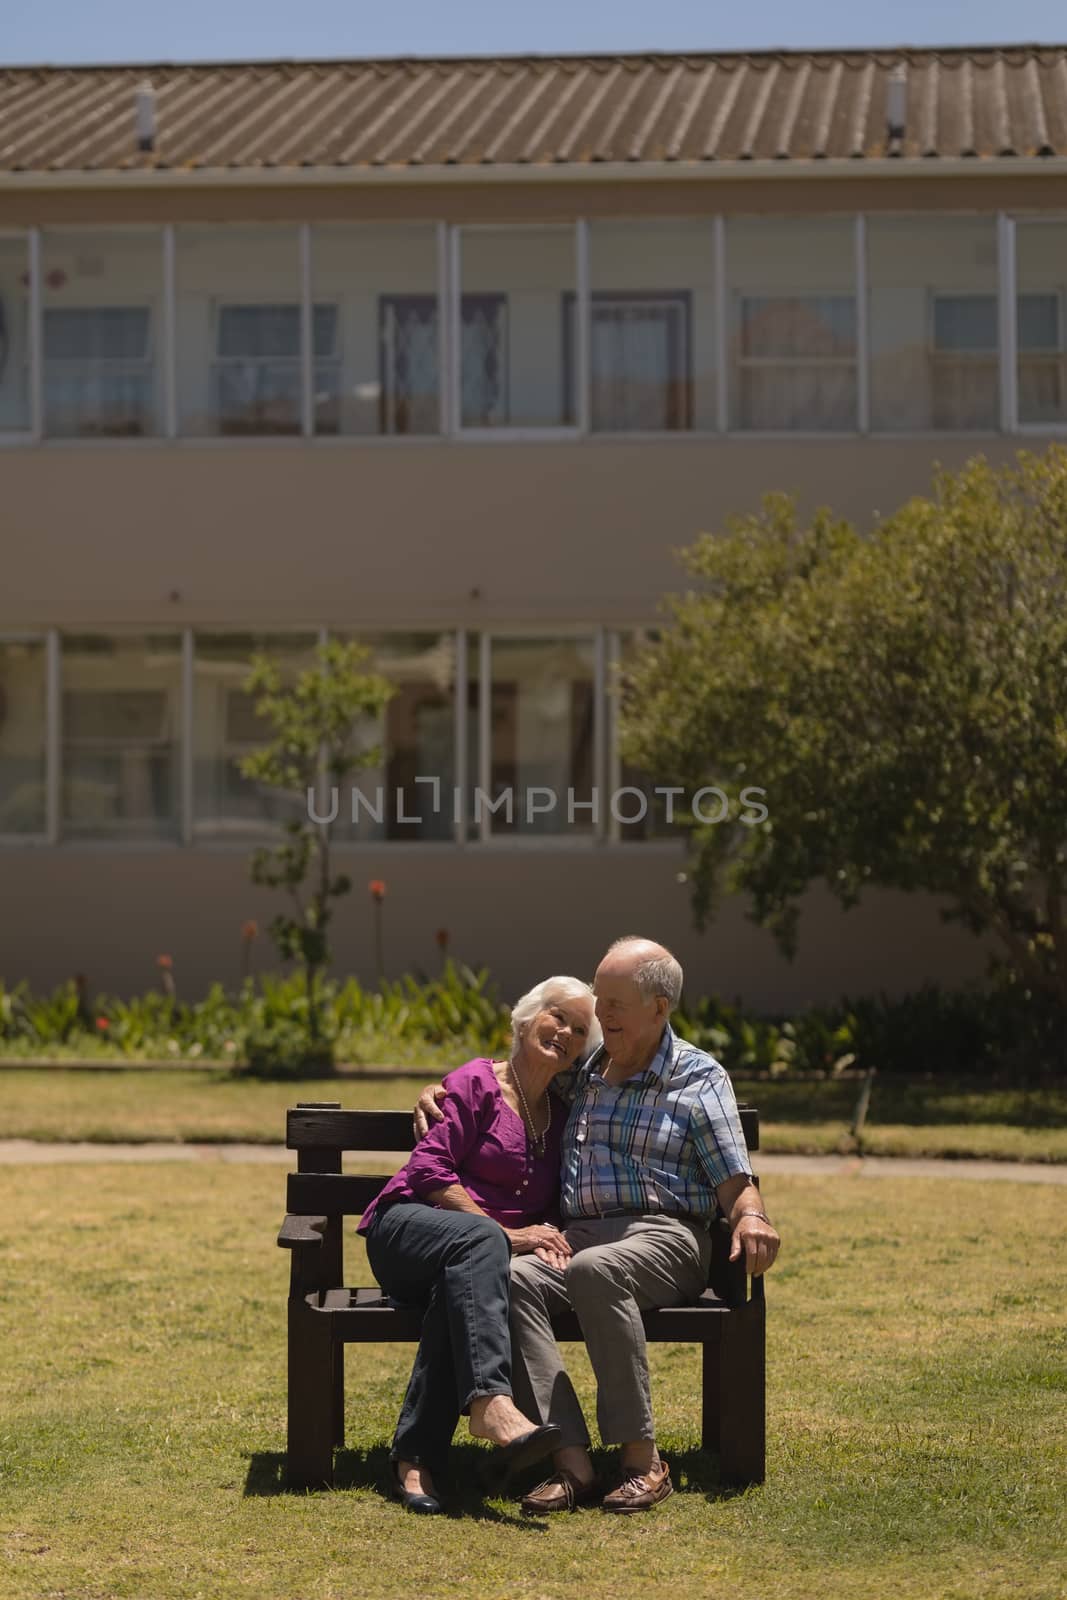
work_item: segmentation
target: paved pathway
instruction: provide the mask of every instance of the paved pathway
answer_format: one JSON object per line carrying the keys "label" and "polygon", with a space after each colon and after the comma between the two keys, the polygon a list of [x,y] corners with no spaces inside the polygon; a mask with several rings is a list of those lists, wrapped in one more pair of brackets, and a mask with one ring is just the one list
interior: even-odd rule
{"label": "paved pathway", "polygon": [[[761,1174],[879,1177],[928,1177],[984,1181],[1002,1181],[1067,1185],[1067,1165],[985,1161],[836,1156],[811,1156],[759,1153],[757,1165]],[[25,1140],[0,1140],[0,1165],[95,1163],[205,1162],[214,1161],[235,1164],[294,1164],[294,1154],[281,1145],[237,1144],[146,1143],[142,1144],[50,1143]]]}

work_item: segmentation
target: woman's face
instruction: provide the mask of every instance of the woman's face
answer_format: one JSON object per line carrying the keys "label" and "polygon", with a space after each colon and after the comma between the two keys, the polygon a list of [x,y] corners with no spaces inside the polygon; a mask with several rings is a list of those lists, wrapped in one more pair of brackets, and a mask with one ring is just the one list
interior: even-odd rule
{"label": "woman's face", "polygon": [[551,1064],[553,1075],[572,1066],[586,1046],[592,1021],[593,1003],[591,997],[588,1002],[581,999],[554,1001],[538,1012],[525,1031],[522,1041],[522,1053],[529,1063],[544,1066]]}

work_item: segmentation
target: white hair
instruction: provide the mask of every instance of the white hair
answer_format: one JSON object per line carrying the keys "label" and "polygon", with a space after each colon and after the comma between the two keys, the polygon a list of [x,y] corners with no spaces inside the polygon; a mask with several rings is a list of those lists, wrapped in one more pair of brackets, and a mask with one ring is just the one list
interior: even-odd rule
{"label": "white hair", "polygon": [[527,1028],[540,1011],[555,1003],[579,1000],[589,1001],[591,1011],[589,1032],[582,1053],[586,1054],[601,1042],[601,1029],[592,1012],[594,997],[592,987],[581,980],[570,976],[557,975],[548,978],[533,987],[516,1002],[511,1011],[512,1045],[513,1051],[517,1050]]}
{"label": "white hair", "polygon": [[[661,955],[647,957],[636,964],[633,971],[633,979],[643,997],[647,999],[662,997],[667,999],[672,1012],[676,1009],[681,999],[684,977],[682,966],[669,951],[664,950]],[[647,944],[647,940],[638,936],[627,936],[615,941],[609,948],[608,954]]]}

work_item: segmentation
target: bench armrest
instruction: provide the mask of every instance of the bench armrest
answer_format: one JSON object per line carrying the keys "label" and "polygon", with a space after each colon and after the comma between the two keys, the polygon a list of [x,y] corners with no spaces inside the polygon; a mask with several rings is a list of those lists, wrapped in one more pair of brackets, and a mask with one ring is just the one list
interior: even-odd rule
{"label": "bench armrest", "polygon": [[298,1246],[311,1245],[321,1246],[327,1222],[326,1216],[310,1216],[290,1214],[285,1216],[277,1241],[279,1247],[292,1249]]}

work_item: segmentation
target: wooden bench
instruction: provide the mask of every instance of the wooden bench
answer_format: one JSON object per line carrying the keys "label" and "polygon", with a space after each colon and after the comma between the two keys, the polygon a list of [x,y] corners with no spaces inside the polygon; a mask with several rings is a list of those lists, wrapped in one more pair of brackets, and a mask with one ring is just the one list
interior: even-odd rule
{"label": "wooden bench", "polygon": [[[287,1177],[287,1213],[277,1243],[292,1252],[288,1310],[288,1433],[287,1482],[296,1489],[332,1485],[334,1450],[344,1443],[344,1345],[419,1340],[421,1312],[392,1303],[377,1287],[345,1288],[342,1230],[345,1217],[360,1215],[390,1176],[342,1173],[343,1152],[400,1152],[413,1148],[411,1115],[405,1112],[342,1110],[338,1102],[301,1103],[287,1113],[287,1147],[297,1151],[297,1171]],[[714,1229],[709,1286],[698,1303],[643,1313],[649,1341],[691,1343],[702,1346],[701,1446],[718,1454],[722,1482],[743,1485],[763,1481],[765,1469],[765,1303],[762,1277],[749,1281],[741,1263],[729,1264],[730,1229],[721,1220]],[[758,1149],[758,1113],[745,1106],[740,1114],[750,1152]],[[573,1313],[553,1323],[560,1340],[581,1341],[581,1331]]]}

